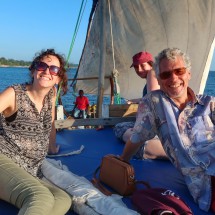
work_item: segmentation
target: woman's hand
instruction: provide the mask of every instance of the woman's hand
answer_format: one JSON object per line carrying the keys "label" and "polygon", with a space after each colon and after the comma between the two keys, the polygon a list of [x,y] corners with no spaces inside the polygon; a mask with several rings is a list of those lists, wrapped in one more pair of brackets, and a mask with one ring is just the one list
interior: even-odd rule
{"label": "woman's hand", "polygon": [[61,145],[55,145],[57,144],[50,146],[48,152],[49,155],[57,154],[59,152],[60,146]]}

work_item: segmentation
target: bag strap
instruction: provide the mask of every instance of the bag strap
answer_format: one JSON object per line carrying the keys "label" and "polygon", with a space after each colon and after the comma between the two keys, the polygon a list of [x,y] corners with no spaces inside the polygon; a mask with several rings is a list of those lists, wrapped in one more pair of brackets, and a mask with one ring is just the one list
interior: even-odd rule
{"label": "bag strap", "polygon": [[110,192],[107,188],[104,187],[106,186],[102,185],[101,181],[96,177],[98,176],[96,176],[101,167],[100,165],[99,168],[98,166],[94,173],[94,175],[91,181],[94,186],[98,189],[104,194],[108,196],[112,195],[114,193]]}
{"label": "bag strap", "polygon": [[150,188],[151,188],[150,184],[148,182],[141,180],[140,181],[138,180],[134,182],[136,183],[134,184],[142,184],[146,186],[148,190]]}

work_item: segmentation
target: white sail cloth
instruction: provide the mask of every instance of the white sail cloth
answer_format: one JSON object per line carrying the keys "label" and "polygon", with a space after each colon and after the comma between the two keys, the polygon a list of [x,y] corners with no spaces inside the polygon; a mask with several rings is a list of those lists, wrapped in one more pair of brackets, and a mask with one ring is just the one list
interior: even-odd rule
{"label": "white sail cloth", "polygon": [[[110,6],[112,21],[112,25],[113,41],[116,65],[115,66],[119,73],[118,81],[120,89],[120,95],[126,99],[138,98],[142,95],[142,91],[145,81],[138,78],[134,71],[130,66],[132,62],[132,56],[138,52],[144,50],[150,52],[155,56],[162,50],[169,47],[176,47],[188,53],[192,62],[192,78],[189,84],[195,93],[203,93],[209,70],[214,48],[215,26],[215,0],[109,0],[99,0],[97,8],[94,15],[89,35],[84,48],[82,57],[79,64],[78,78],[91,77],[98,77],[101,72],[105,72],[105,76],[110,76],[113,70],[113,65],[110,23],[108,8],[108,2],[110,2]],[[97,94],[98,90],[98,80],[83,80],[77,82],[77,89],[82,89],[87,93],[92,93]],[[106,94],[110,94],[110,83],[109,79],[105,79],[104,89]]]}
{"label": "white sail cloth", "polygon": [[73,200],[72,204],[72,208],[77,214],[86,215],[96,215],[100,214],[107,215],[117,215],[121,214],[126,215],[138,215],[137,212],[130,209],[123,203],[121,199],[122,197],[118,195],[107,196],[102,193],[91,184],[86,178],[78,176],[69,171],[67,167],[61,164],[61,161],[57,161],[52,159],[46,159],[43,163],[42,168],[42,172],[44,176],[43,180],[46,180],[52,183],[61,188],[71,195]]}

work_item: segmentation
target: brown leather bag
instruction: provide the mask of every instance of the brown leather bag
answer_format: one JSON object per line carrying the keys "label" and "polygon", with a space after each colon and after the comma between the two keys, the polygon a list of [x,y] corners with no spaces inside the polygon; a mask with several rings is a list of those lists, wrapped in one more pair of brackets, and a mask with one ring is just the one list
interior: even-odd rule
{"label": "brown leather bag", "polygon": [[[126,162],[122,160],[118,157],[110,154],[103,157],[101,165],[97,168],[94,174],[94,178],[92,179],[92,183],[102,192],[107,195],[111,195],[113,192],[109,191],[103,184],[107,185],[119,194],[123,196],[127,196],[132,194],[135,191],[137,182],[138,183],[142,183],[148,187],[150,187],[149,184],[143,181],[136,181],[135,178],[135,174],[133,166]],[[99,178],[96,178],[96,174],[97,174],[100,169],[99,176]]]}

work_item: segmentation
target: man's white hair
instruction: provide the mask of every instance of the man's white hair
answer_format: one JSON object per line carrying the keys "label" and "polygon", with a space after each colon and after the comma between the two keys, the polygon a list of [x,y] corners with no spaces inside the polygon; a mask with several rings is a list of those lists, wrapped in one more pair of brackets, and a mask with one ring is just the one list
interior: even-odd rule
{"label": "man's white hair", "polygon": [[181,56],[185,64],[185,66],[190,72],[191,68],[191,62],[189,57],[186,53],[182,52],[179,48],[168,48],[166,49],[165,49],[159,53],[157,57],[155,59],[155,70],[157,78],[159,75],[159,66],[162,59],[166,59],[170,60],[175,61],[178,56]]}

